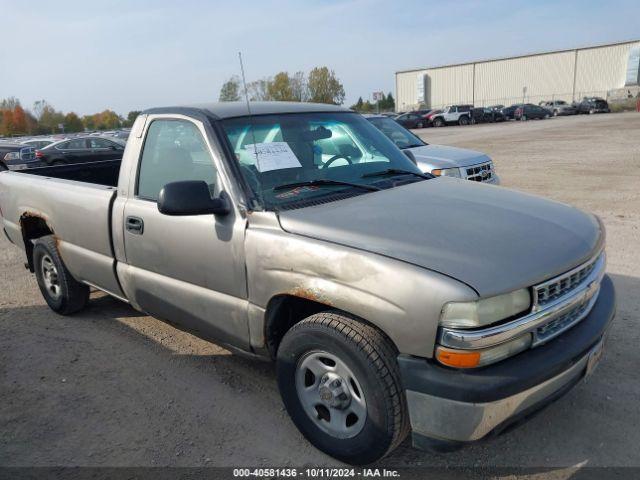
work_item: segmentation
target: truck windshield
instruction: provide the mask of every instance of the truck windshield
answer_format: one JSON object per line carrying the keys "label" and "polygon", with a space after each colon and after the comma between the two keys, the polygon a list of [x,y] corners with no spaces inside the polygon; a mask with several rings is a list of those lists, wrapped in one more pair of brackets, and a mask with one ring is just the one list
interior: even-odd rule
{"label": "truck windshield", "polygon": [[[277,209],[318,199],[329,201],[331,196],[342,199],[345,193],[354,194],[363,194],[397,185],[393,177],[402,176],[404,181],[421,181],[425,178],[413,174],[421,172],[389,139],[359,114],[347,112],[319,112],[311,113],[267,115],[233,118],[221,121],[225,134],[245,179],[265,209]],[[386,175],[366,175],[387,170],[398,173]]]}
{"label": "truck windshield", "polygon": [[377,128],[401,149],[424,146],[426,144],[421,139],[403,127],[394,120],[386,117],[371,117],[366,119]]}

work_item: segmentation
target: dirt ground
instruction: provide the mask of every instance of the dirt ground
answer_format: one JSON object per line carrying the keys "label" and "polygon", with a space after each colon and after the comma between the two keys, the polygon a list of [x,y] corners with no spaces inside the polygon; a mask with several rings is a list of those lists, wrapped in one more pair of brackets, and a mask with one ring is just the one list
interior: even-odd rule
{"label": "dirt ground", "polygon": [[[20,252],[1,237],[0,249],[0,466],[282,466],[331,465],[336,463],[309,445],[292,424],[281,404],[272,365],[242,358],[132,310],[127,305],[95,293],[89,309],[72,317],[55,316],[45,305],[32,276],[24,268]],[[549,197],[599,214],[608,228],[608,268],[618,291],[618,314],[610,334],[604,359],[593,377],[524,425],[504,435],[450,454],[431,454],[412,449],[408,441],[378,466],[395,467],[537,467],[604,466],[640,466],[640,327],[640,113],[557,118],[531,122],[418,130],[427,142],[470,148],[486,152],[494,159],[503,186]]]}

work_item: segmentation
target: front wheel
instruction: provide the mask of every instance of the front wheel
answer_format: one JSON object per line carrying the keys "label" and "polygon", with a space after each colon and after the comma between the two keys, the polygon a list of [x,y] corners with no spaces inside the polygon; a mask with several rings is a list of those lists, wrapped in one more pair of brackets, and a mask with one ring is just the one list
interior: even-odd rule
{"label": "front wheel", "polygon": [[79,282],[70,274],[59,255],[54,236],[44,236],[35,241],[33,252],[33,263],[38,285],[45,300],[51,309],[57,313],[67,315],[80,311],[86,306],[89,296],[89,287]]}
{"label": "front wheel", "polygon": [[441,118],[437,118],[433,121],[433,125],[436,127],[441,127],[445,126],[445,123],[443,119]]}
{"label": "front wheel", "polygon": [[277,353],[277,375],[280,392],[286,408],[296,426],[307,439],[320,450],[344,462],[360,465],[376,461],[395,449],[407,435],[409,428],[407,409],[396,361],[397,353],[390,341],[374,328],[344,314],[333,312],[323,312],[309,317],[292,327],[283,338]]}

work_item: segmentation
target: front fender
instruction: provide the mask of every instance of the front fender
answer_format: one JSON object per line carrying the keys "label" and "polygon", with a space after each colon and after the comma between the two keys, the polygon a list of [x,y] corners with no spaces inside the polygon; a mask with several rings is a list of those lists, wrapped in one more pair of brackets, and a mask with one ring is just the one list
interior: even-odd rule
{"label": "front fender", "polygon": [[[372,253],[340,245],[288,233],[279,228],[257,225],[250,221],[245,241],[249,302],[263,312],[271,299],[280,295],[290,295],[312,300],[363,318],[380,329],[394,342],[400,353],[428,357],[432,356],[442,306],[449,301],[463,301],[476,299],[477,295],[470,287],[447,276],[410,264]],[[253,346],[258,349],[264,346],[264,318],[256,316],[251,324],[251,335]]]}

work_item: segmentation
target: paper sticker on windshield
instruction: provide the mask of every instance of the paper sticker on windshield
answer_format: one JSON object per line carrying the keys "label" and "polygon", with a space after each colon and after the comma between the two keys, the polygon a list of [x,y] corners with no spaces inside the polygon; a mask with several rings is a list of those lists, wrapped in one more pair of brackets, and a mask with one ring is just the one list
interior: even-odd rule
{"label": "paper sticker on windshield", "polygon": [[259,143],[246,145],[245,149],[250,155],[254,157],[257,170],[261,172],[291,168],[301,168],[302,166],[297,158],[289,146],[286,142],[272,142],[268,143]]}

